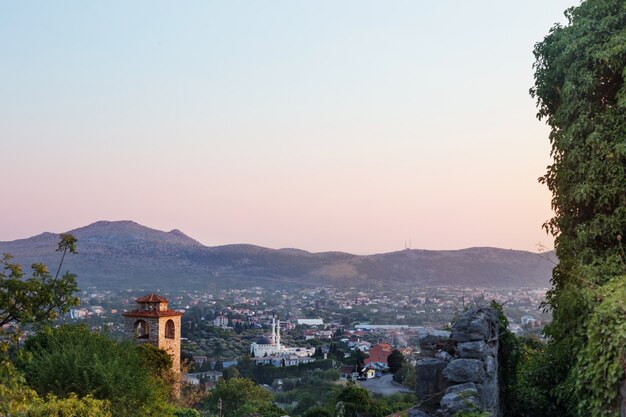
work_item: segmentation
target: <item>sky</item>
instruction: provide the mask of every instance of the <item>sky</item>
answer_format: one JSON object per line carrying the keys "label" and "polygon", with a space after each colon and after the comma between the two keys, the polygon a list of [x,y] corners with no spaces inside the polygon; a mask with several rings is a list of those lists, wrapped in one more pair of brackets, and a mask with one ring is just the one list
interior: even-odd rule
{"label": "sky", "polygon": [[547,126],[536,119],[536,106],[528,91],[533,83],[533,47],[556,22],[564,23],[563,10],[579,3],[571,0],[485,1],[189,1],[75,2],[0,1],[0,242],[29,237],[46,231],[62,232],[101,220],[131,220],[162,231],[176,228],[207,245],[250,243],[274,248],[295,247],[315,252],[335,250],[364,254],[401,250],[409,243],[414,249],[452,249],[487,246],[536,251],[539,244],[551,249],[554,241],[540,227],[551,215],[549,191],[537,181],[551,161]]}

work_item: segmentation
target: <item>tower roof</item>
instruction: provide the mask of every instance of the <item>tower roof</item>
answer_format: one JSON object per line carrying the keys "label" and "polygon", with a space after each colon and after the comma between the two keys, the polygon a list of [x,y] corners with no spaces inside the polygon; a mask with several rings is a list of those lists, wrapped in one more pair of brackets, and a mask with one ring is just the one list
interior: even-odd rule
{"label": "tower roof", "polygon": [[133,310],[121,314],[125,317],[151,318],[181,316],[185,314],[178,311],[167,309],[169,310],[161,310],[163,311],[153,310],[149,311],[145,310]]}
{"label": "tower roof", "polygon": [[151,293],[151,294],[137,298],[135,301],[138,303],[154,303],[159,302],[159,303],[163,302],[167,302],[169,301],[165,298],[161,296],[154,293]]}

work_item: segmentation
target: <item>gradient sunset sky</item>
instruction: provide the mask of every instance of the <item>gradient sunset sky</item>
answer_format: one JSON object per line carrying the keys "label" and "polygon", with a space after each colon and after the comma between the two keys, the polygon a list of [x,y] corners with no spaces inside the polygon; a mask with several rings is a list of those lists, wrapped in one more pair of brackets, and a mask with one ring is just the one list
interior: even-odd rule
{"label": "gradient sunset sky", "polygon": [[296,247],[312,251],[338,250],[364,254],[400,250],[410,238],[413,248],[456,249],[474,246],[492,246],[535,251],[539,242],[552,248],[552,240],[540,227],[551,216],[549,191],[536,181],[550,162],[548,128],[535,118],[535,104],[527,91],[532,85],[533,44],[543,38],[555,22],[566,22],[562,12],[578,0],[478,1],[83,1],[57,2],[0,1],[0,171],[2,175],[0,214],[0,241],[24,238],[46,231],[62,232],[100,220],[131,220],[163,231],[177,228],[205,244],[251,243],[275,248]]}

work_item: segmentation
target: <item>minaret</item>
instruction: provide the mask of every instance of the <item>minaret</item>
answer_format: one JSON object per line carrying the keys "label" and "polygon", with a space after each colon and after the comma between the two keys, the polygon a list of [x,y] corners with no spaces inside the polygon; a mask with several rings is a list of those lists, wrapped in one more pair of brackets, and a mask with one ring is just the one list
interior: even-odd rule
{"label": "minaret", "polygon": [[276,339],[276,331],[275,327],[276,321],[275,316],[273,316],[272,321],[272,335],[271,342],[272,340],[272,345],[276,345],[277,340]]}
{"label": "minaret", "polygon": [[278,349],[280,350],[281,337],[280,334],[280,319],[278,316],[277,325],[277,337],[276,344]]}

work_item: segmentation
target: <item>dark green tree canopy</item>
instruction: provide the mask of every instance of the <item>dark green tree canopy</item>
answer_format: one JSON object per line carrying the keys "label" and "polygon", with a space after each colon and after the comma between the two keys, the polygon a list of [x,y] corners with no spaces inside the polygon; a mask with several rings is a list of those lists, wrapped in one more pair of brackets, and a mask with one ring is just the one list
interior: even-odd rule
{"label": "dark green tree canopy", "polygon": [[219,402],[222,406],[222,415],[225,417],[245,417],[255,415],[260,415],[270,417],[279,417],[286,414],[274,405],[272,394],[249,379],[236,377],[227,380],[223,379],[219,380],[216,386],[212,391],[206,402],[205,406],[213,415],[217,415]]}
{"label": "dark green tree canopy", "polygon": [[536,98],[539,109],[538,117],[545,120],[551,128],[550,138],[554,162],[541,179],[553,193],[552,205],[556,215],[544,226],[555,235],[559,259],[575,258],[584,263],[594,262],[597,255],[606,258],[620,250],[616,236],[626,233],[626,92],[624,85],[626,54],[626,3],[621,0],[588,0],[577,7],[566,10],[569,26],[554,26],[547,37],[535,46],[535,85],[531,90],[531,95]]}
{"label": "dark green tree canopy", "polygon": [[[568,25],[553,27],[545,38],[535,46],[535,85],[530,92],[537,99],[538,117],[549,124],[553,161],[540,181],[546,184],[553,194],[552,203],[555,215],[543,226],[555,236],[555,248],[560,263],[553,271],[552,287],[547,296],[547,305],[553,312],[553,322],[544,330],[550,338],[546,351],[546,362],[551,364],[550,381],[544,382],[561,402],[555,405],[561,416],[615,416],[616,381],[623,377],[624,371],[615,373],[612,366],[621,359],[608,354],[596,356],[592,368],[583,356],[603,344],[610,345],[609,334],[620,337],[619,321],[611,331],[602,332],[608,338],[596,347],[590,345],[594,337],[589,318],[597,315],[597,309],[607,292],[605,288],[625,279],[626,265],[622,240],[626,230],[626,89],[624,83],[626,76],[626,2],[622,0],[585,0],[580,6],[566,10]],[[599,381],[594,375],[604,374],[605,380]]]}
{"label": "dark green tree canopy", "polygon": [[[54,329],[44,329],[26,341],[24,349],[24,358],[18,362],[19,367],[24,373],[28,384],[42,396],[50,393],[64,399],[74,393],[80,398],[90,395],[98,399],[110,401],[112,415],[121,417],[144,416],[170,416],[172,412],[167,402],[168,389],[156,375],[160,366],[166,366],[159,351],[147,350],[139,348],[129,342],[119,343],[104,335],[90,332],[86,325],[76,326],[65,325]],[[147,363],[157,357],[157,363]]]}
{"label": "dark green tree canopy", "polygon": [[404,356],[399,350],[395,349],[388,355],[387,360],[390,372],[394,374],[400,370],[403,366],[404,362]]}
{"label": "dark green tree canopy", "polygon": [[4,254],[1,261],[0,274],[0,326],[9,323],[28,323],[49,321],[68,312],[70,307],[78,304],[78,298],[74,295],[78,290],[75,275],[68,272],[59,277],[65,256],[67,252],[76,253],[76,239],[70,234],[62,234],[56,251],[63,252],[56,274],[52,276],[45,264],[37,263],[32,265],[32,277],[26,277],[20,265],[11,262],[12,258],[11,254]]}

